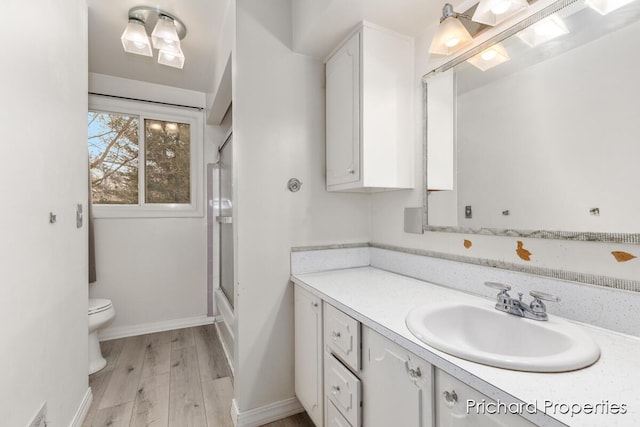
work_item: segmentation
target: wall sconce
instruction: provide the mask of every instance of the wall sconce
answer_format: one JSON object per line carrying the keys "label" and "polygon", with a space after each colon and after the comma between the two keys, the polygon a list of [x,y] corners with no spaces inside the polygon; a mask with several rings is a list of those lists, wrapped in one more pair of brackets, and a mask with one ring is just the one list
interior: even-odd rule
{"label": "wall sconce", "polygon": [[129,22],[121,37],[123,47],[126,52],[153,57],[149,35],[150,33],[154,49],[159,49],[158,63],[176,68],[183,69],[185,57],[181,49],[180,41],[186,36],[186,26],[176,17],[157,8],[146,6],[137,6],[129,10]]}
{"label": "wall sconce", "polygon": [[478,5],[472,18],[473,21],[492,26],[494,26],[504,21],[515,14],[527,8],[529,4],[528,4],[527,0],[481,0]]}
{"label": "wall sconce", "polygon": [[460,49],[472,41],[472,37],[468,31],[458,18],[461,17],[470,18],[468,16],[456,13],[451,4],[446,3],[443,8],[439,26],[433,39],[429,51],[430,53],[444,55],[449,55]]}

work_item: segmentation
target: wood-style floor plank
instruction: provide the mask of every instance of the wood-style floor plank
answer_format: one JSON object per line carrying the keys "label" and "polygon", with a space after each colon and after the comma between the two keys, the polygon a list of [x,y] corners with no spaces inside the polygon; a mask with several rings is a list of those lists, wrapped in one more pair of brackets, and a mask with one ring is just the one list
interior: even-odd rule
{"label": "wood-style floor plank", "polygon": [[128,427],[130,422],[133,406],[133,401],[97,410],[94,419],[90,425],[93,427]]}
{"label": "wood-style floor plank", "polygon": [[131,427],[148,426],[168,426],[169,413],[170,375],[168,372],[157,376],[141,378],[133,410],[131,422]]}
{"label": "wood-style floor plank", "polygon": [[233,427],[232,420],[230,414],[231,403],[233,396],[233,385],[230,377],[226,377],[202,383],[204,401],[208,427]]}
{"label": "wood-style floor plank", "polygon": [[192,427],[199,427],[206,426],[206,420],[204,404],[196,351],[195,346],[172,350],[171,356],[170,389],[169,426]]}
{"label": "wood-style floor plank", "polygon": [[133,402],[135,399],[142,370],[145,352],[145,344],[146,340],[145,336],[130,337],[126,339],[117,361],[113,369],[109,383],[100,402],[99,409],[103,409],[129,402]]}
{"label": "wood-style floor plank", "polygon": [[218,335],[214,325],[205,325],[194,328],[195,340],[198,356],[199,367],[202,381],[203,383],[230,376],[231,372]]}
{"label": "wood-style floor plank", "polygon": [[175,350],[188,347],[195,346],[194,332],[193,328],[186,328],[172,331],[172,338],[171,340],[172,344],[171,349]]}
{"label": "wood-style floor plank", "polygon": [[146,335],[146,346],[141,378],[153,377],[169,373],[170,369],[171,339],[171,331],[157,333]]}
{"label": "wood-style floor plank", "polygon": [[[152,426],[157,427],[231,427],[230,407],[233,396],[233,381],[221,344],[214,327],[206,326],[101,342],[102,354],[107,360],[107,366],[99,372],[88,377],[94,399],[82,427]],[[307,415],[303,413],[268,424],[269,427],[313,427],[313,423]]]}

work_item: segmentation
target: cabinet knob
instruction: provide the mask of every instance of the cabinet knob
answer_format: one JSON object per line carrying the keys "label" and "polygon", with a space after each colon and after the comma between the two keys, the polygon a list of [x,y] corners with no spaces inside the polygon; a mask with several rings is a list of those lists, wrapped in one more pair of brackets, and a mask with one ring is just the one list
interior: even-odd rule
{"label": "cabinet knob", "polygon": [[340,391],[340,387],[335,385],[332,385],[331,388],[331,393],[334,395],[338,394]]}
{"label": "cabinet knob", "polygon": [[416,367],[415,369],[409,369],[408,374],[409,372],[409,376],[413,379],[421,378],[422,375],[420,367]]}
{"label": "cabinet knob", "polygon": [[347,172],[350,174],[355,174],[355,170],[350,168],[346,170],[348,171]]}
{"label": "cabinet knob", "polygon": [[341,337],[341,333],[339,332],[333,331],[332,334],[332,338],[333,336],[334,340],[339,338]]}
{"label": "cabinet knob", "polygon": [[443,397],[447,405],[451,407],[452,406],[458,401],[458,397],[455,391],[455,390],[450,391],[452,392],[446,391],[443,392]]}
{"label": "cabinet knob", "polygon": [[311,304],[312,306],[317,308],[319,305],[317,302],[312,302]]}

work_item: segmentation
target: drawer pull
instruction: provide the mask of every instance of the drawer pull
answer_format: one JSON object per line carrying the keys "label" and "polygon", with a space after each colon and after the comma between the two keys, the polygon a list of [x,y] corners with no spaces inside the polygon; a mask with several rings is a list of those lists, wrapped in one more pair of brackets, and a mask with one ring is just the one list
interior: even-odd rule
{"label": "drawer pull", "polygon": [[413,379],[421,378],[422,375],[420,367],[418,367],[414,369],[409,369],[409,376]]}
{"label": "drawer pull", "polygon": [[332,385],[331,388],[331,392],[333,395],[337,395],[340,391],[340,387],[338,386]]}
{"label": "drawer pull", "polygon": [[452,406],[458,401],[458,397],[454,389],[450,392],[448,391],[444,391],[443,394],[444,399],[447,405],[451,407]]}
{"label": "drawer pull", "polygon": [[333,331],[332,334],[332,336],[334,340],[339,338],[341,337],[341,333],[339,332]]}

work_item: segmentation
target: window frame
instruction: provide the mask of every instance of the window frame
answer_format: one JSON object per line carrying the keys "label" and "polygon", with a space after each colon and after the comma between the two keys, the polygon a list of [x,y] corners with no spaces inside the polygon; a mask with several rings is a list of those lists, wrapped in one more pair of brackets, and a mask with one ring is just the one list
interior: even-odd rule
{"label": "window frame", "polygon": [[[120,114],[137,117],[139,121],[138,132],[138,204],[92,204],[92,213],[95,218],[164,218],[199,217],[203,216],[203,115],[202,111],[186,107],[171,106],[95,95],[90,95],[87,114],[91,112],[103,113]],[[146,162],[145,119],[183,123],[190,124],[190,204],[171,204],[145,203],[146,184],[145,177]]]}

